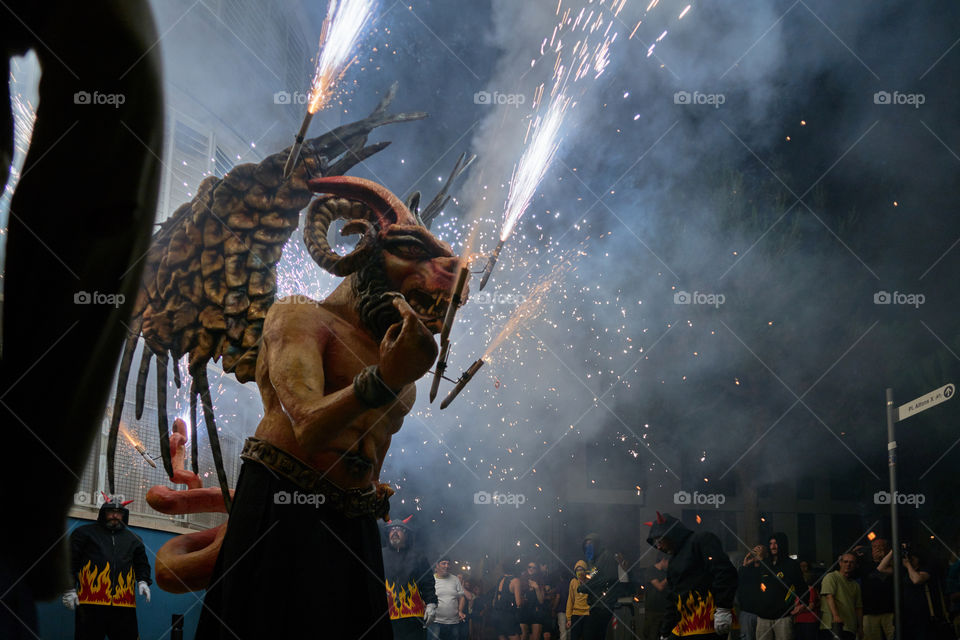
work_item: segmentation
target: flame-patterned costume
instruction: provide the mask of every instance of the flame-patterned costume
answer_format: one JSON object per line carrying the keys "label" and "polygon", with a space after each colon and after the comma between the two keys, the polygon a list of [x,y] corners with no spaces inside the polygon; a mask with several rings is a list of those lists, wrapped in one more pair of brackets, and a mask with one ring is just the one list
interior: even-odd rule
{"label": "flame-patterned costume", "polygon": [[[669,604],[660,628],[660,636],[678,636],[717,637],[714,625],[714,614],[718,608],[732,610],[738,582],[738,575],[716,535],[703,531],[693,532],[671,515],[658,516],[657,521],[652,523],[647,541],[652,547],[658,538],[669,539],[673,549],[667,570],[668,583],[666,593]],[[739,628],[735,617],[732,628]]]}
{"label": "flame-patterned costume", "polygon": [[[77,527],[70,536],[72,574],[75,580],[76,592],[79,604],[76,621],[78,638],[95,637],[102,638],[105,630],[109,630],[110,637],[137,638],[136,603],[137,582],[152,584],[151,572],[144,545],[140,538],[126,527],[130,514],[120,502],[107,501],[101,507],[97,523]],[[109,509],[122,511],[123,527],[109,528],[106,513]]]}

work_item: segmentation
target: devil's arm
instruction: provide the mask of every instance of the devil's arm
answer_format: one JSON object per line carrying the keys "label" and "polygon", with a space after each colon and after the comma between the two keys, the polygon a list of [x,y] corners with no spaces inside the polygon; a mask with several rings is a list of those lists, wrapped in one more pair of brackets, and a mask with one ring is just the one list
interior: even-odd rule
{"label": "devil's arm", "polygon": [[290,420],[294,435],[299,445],[308,453],[314,453],[334,438],[370,408],[357,398],[352,384],[329,394],[324,394],[325,382],[323,352],[328,341],[338,339],[304,306],[292,304],[272,308],[265,321],[261,356],[266,358],[270,382],[285,413]]}

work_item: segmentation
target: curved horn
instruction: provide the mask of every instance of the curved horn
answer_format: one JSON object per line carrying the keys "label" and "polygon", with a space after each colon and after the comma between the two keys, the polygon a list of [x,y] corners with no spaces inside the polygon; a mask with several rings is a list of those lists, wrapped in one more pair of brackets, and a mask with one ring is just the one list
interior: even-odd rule
{"label": "curved horn", "polygon": [[[370,209],[359,203],[352,203],[342,198],[327,197],[314,200],[309,207],[303,232],[304,242],[308,251],[315,262],[322,268],[337,276],[344,277],[357,270],[367,257],[369,247],[375,235],[374,221],[363,218],[375,218],[376,214]],[[344,236],[362,232],[363,236],[352,252],[344,256],[338,255],[331,247],[327,236],[331,224],[335,219],[350,219],[341,232]]]}
{"label": "curved horn", "polygon": [[[319,266],[335,275],[343,277],[357,270],[365,261],[376,231],[395,223],[416,224],[416,219],[404,203],[384,186],[362,178],[347,176],[334,176],[308,180],[309,188],[314,192],[331,196],[316,199],[309,208],[304,229],[304,241],[311,256]],[[362,233],[363,237],[351,253],[341,257],[330,247],[327,235],[331,222],[341,218],[351,220],[342,230],[343,235]]]}
{"label": "curved horn", "polygon": [[332,176],[308,180],[308,187],[315,193],[335,195],[365,204],[375,212],[382,227],[392,223],[411,224],[417,224],[415,219],[403,201],[383,186],[370,180],[352,176]]}

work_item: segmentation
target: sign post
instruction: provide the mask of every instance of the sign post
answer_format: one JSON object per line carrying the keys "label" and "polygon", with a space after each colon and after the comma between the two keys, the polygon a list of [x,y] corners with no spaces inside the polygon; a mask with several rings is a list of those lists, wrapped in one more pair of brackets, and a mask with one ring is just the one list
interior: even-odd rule
{"label": "sign post", "polygon": [[895,424],[952,398],[955,391],[955,384],[949,383],[895,409],[892,388],[886,388],[886,404],[890,493],[891,525],[891,540],[893,555],[895,616],[896,638],[902,638],[901,597],[901,584],[902,560],[897,511],[898,505],[896,473],[896,462],[897,444],[895,434]]}

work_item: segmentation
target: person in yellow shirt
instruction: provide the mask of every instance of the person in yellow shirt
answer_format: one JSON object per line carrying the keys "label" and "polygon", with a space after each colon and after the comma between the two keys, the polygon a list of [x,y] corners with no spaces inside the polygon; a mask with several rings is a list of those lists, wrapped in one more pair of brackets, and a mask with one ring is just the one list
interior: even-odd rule
{"label": "person in yellow shirt", "polygon": [[584,618],[589,615],[589,606],[587,600],[587,594],[578,592],[578,588],[582,583],[589,568],[585,561],[579,559],[574,567],[576,577],[570,580],[566,608],[566,627],[568,631],[568,640],[582,640],[584,632],[585,623]]}

